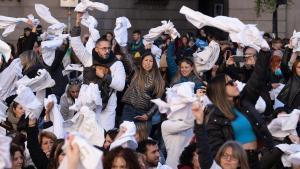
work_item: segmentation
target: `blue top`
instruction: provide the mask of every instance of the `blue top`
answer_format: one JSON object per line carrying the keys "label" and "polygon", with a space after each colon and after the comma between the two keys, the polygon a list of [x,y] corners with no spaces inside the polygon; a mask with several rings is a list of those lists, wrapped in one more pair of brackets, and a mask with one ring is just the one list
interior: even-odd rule
{"label": "blue top", "polygon": [[256,136],[254,132],[250,122],[249,121],[241,112],[234,108],[233,111],[235,112],[236,116],[236,117],[231,123],[235,139],[235,141],[239,142],[240,144],[244,144],[249,143],[255,141],[256,141]]}

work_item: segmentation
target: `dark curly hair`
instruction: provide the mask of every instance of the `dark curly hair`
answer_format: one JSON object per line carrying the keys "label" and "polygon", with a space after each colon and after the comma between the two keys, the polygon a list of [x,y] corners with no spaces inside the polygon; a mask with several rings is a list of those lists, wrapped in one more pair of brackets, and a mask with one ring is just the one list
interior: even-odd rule
{"label": "dark curly hair", "polygon": [[196,150],[196,143],[193,143],[191,144],[186,147],[185,148],[181,154],[179,160],[180,164],[183,165],[188,166],[192,168],[193,168],[193,162],[192,164],[193,159],[193,155]]}
{"label": "dark curly hair", "polygon": [[117,147],[109,152],[104,158],[104,162],[103,163],[104,169],[111,169],[113,164],[114,159],[120,157],[118,158],[123,158],[126,163],[127,168],[130,169],[140,169],[139,163],[136,154],[131,149],[127,148]]}

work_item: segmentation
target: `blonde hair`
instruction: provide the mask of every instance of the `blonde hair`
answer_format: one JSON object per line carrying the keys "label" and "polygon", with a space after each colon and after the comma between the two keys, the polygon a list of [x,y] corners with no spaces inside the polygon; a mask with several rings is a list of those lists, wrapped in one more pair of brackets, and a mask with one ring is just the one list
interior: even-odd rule
{"label": "blonde hair", "polygon": [[29,51],[25,51],[19,55],[19,57],[23,66],[23,70],[25,70],[25,71],[29,69],[31,67],[36,64],[41,63],[36,53],[37,52],[35,52],[32,50],[27,50]]}

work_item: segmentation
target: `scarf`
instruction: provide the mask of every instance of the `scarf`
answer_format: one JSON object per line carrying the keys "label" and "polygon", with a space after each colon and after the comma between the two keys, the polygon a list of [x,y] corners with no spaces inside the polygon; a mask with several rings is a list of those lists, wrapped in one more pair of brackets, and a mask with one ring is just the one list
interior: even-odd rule
{"label": "scarf", "polygon": [[93,65],[97,65],[104,66],[109,68],[115,61],[117,61],[116,57],[114,56],[112,52],[110,52],[109,57],[104,59],[98,55],[99,54],[95,51],[95,47],[92,51],[93,61]]}

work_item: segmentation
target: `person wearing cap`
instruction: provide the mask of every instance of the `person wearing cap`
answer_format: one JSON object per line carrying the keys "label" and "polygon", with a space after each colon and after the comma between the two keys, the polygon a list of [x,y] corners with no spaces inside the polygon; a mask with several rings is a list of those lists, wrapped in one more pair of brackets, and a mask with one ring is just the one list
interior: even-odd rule
{"label": "person wearing cap", "polygon": [[32,23],[28,23],[33,27],[31,28],[28,27],[24,28],[24,33],[23,35],[19,37],[17,44],[17,56],[23,52],[28,50],[32,50],[35,42],[36,42],[37,38],[36,28]]}

